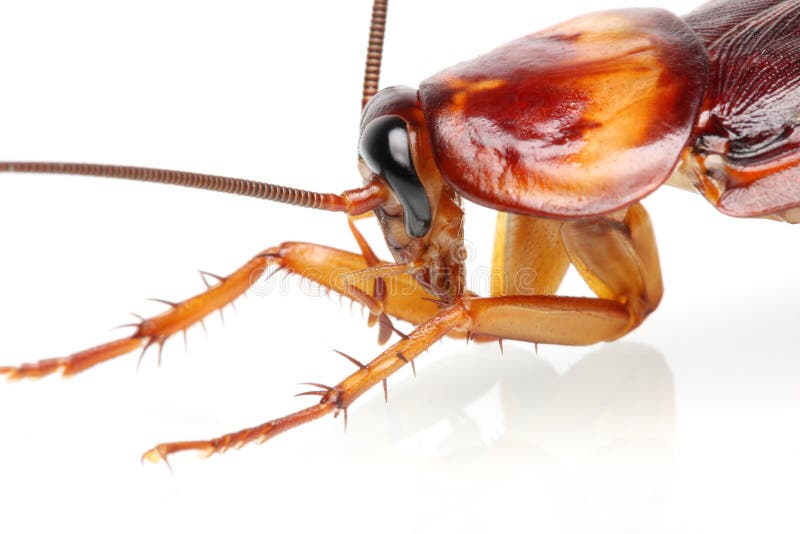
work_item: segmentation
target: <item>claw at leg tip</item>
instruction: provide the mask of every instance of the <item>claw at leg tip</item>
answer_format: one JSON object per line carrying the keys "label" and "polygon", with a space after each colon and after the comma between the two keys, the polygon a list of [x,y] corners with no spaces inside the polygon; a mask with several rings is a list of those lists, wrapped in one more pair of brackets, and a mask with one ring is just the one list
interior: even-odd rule
{"label": "claw at leg tip", "polygon": [[157,463],[163,462],[166,466],[170,472],[174,474],[172,467],[168,460],[168,455],[161,451],[159,446],[147,450],[141,457],[141,462],[144,464],[145,461],[156,464]]}
{"label": "claw at leg tip", "polygon": [[166,462],[166,458],[156,447],[148,450],[142,455],[141,460],[143,464],[146,461],[153,463],[158,463],[162,461]]}

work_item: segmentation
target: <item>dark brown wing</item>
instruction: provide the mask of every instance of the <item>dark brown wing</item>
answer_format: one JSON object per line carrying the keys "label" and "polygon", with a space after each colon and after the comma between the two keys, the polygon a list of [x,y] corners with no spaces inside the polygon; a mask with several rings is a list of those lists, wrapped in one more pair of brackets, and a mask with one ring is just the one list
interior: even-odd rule
{"label": "dark brown wing", "polygon": [[[738,16],[724,18],[720,29],[732,25],[728,30],[707,42],[710,64],[708,98],[711,103],[710,112],[712,122],[735,139],[752,140],[753,144],[780,134],[788,127],[796,125],[800,116],[800,0],[776,2],[753,2],[754,6],[762,3],[766,9],[753,13],[749,10],[733,10]],[[725,10],[707,13],[706,20],[718,20]],[[703,17],[699,15],[687,18],[690,25]]]}
{"label": "dark brown wing", "polygon": [[784,2],[784,0],[712,0],[699,7],[684,18],[687,23],[707,44],[711,44],[724,34],[740,23],[753,17],[776,5]]}
{"label": "dark brown wing", "polygon": [[616,210],[648,194],[668,178],[690,136],[706,86],[708,61],[702,42],[679,17],[658,9],[628,9],[586,15],[512,42],[476,59],[454,66],[422,82],[419,92],[425,117],[432,138],[434,158],[445,179],[462,194],[477,203],[504,211],[564,218],[596,215]]}
{"label": "dark brown wing", "polygon": [[738,0],[731,2],[710,2],[686,17],[686,22],[705,39],[710,59],[709,86],[700,127],[701,137],[697,146],[698,154],[718,156],[708,162],[708,178],[715,182],[712,198],[724,212],[739,216],[755,216],[777,212],[800,204],[800,45],[800,0]]}

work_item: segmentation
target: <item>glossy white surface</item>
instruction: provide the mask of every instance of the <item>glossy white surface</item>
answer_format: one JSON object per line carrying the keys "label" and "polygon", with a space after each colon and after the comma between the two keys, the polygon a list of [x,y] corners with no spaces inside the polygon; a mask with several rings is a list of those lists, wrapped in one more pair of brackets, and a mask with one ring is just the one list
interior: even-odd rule
{"label": "glossy white surface", "polygon": [[[699,197],[664,189],[645,201],[657,231],[667,293],[661,306],[641,328],[619,342],[581,349],[507,343],[503,357],[496,348],[445,341],[419,360],[417,380],[406,368],[390,380],[388,408],[376,390],[352,406],[347,434],[338,420],[324,420],[267,443],[200,462],[192,453],[174,458],[174,476],[162,466],[140,465],[139,454],[159,440],[208,438],[307,406],[308,398],[293,399],[301,381],[335,382],[353,369],[332,348],[366,359],[380,350],[360,315],[287,279],[285,290],[245,298],[226,314],[226,326],[211,316],[207,339],[199,328],[190,332],[188,357],[177,339],[167,344],[161,370],[150,353],[137,374],[133,354],[71,379],[0,384],[0,527],[4,532],[211,531],[493,532],[616,533],[797,532],[800,470],[800,289],[797,278],[799,228],[770,222],[732,220],[717,213]],[[354,162],[368,1],[255,8],[254,4],[198,5],[71,3],[6,2],[3,6],[0,159],[52,159],[140,164],[256,178],[334,192],[359,184]],[[196,191],[85,178],[1,175],[0,180],[0,365],[56,356],[114,337],[107,329],[130,320],[127,310],[148,313],[162,309],[144,297],[180,299],[202,288],[194,268],[225,274],[264,247],[292,238],[354,249],[342,217]],[[578,13],[626,3],[561,1],[547,8],[509,0],[424,3],[410,0],[391,5],[384,83],[416,84],[429,73],[515,37]],[[478,252],[472,267],[488,262],[492,214],[469,205],[468,236]],[[567,293],[586,292],[574,274],[565,284]],[[371,220],[361,222],[374,244],[379,235]],[[680,1],[669,8],[686,13],[693,3]]]}

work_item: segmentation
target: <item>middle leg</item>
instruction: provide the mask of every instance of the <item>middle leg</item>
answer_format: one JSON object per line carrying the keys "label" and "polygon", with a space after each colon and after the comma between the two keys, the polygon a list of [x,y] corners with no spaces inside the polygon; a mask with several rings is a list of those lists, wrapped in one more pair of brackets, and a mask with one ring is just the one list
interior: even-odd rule
{"label": "middle leg", "polygon": [[196,450],[207,455],[224,452],[231,448],[238,448],[250,442],[263,442],[290,429],[332,413],[336,415],[341,412],[347,417],[347,409],[355,400],[372,387],[385,380],[393,373],[405,365],[414,361],[417,356],[438,340],[454,330],[463,329],[468,319],[466,309],[460,304],[442,310],[416,328],[405,338],[394,344],[369,363],[363,366],[335,386],[309,393],[318,394],[321,398],[319,403],[303,410],[256,426],[207,440],[172,442],[159,444],[144,453],[143,459],[153,462],[166,461],[171,454],[188,450]]}

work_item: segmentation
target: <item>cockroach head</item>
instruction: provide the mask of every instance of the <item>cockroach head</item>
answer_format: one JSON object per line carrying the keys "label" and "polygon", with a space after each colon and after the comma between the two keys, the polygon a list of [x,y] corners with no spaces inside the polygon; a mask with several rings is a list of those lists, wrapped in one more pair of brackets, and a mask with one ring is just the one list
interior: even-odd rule
{"label": "cockroach head", "polygon": [[[454,243],[461,244],[463,214],[458,196],[443,179],[433,158],[428,131],[416,91],[406,87],[389,87],[378,92],[369,102],[362,112],[359,146],[359,167],[365,182],[380,180],[386,185],[389,192],[386,201],[374,210],[381,226],[387,243],[397,263],[419,262],[429,268],[462,271],[460,262],[453,258]],[[429,273],[420,277],[420,281],[431,286],[443,276]],[[450,293],[443,289],[436,289],[436,293]]]}

